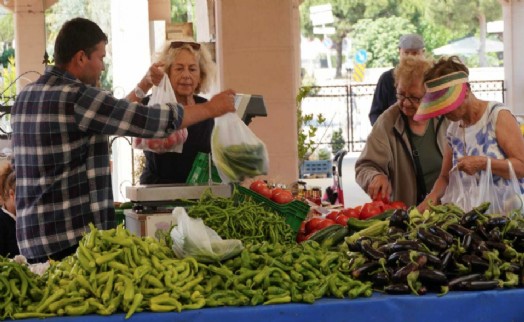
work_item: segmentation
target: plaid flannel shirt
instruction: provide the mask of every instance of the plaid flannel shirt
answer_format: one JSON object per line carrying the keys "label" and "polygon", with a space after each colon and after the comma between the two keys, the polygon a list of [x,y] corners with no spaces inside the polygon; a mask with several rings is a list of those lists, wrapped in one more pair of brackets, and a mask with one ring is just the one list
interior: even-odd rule
{"label": "plaid flannel shirt", "polygon": [[115,226],[114,210],[109,161],[108,135],[145,137],[162,137],[180,126],[184,113],[181,105],[167,104],[148,106],[117,99],[109,93],[84,84],[70,74],[55,67],[49,67],[44,75],[35,82],[26,86],[19,94],[12,108],[12,140],[16,178],[17,238],[21,254],[30,259],[39,259],[77,245],[79,240],[89,229],[88,224],[93,223],[98,229],[109,229]]}

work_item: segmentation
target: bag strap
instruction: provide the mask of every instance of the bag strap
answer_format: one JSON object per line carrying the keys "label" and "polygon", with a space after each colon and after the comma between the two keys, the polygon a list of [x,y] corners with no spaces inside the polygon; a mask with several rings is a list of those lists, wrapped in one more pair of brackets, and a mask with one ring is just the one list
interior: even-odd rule
{"label": "bag strap", "polygon": [[417,204],[421,202],[425,199],[427,193],[426,191],[425,180],[424,182],[422,167],[420,162],[419,153],[414,144],[412,137],[413,135],[408,123],[407,117],[404,115],[402,115],[405,124],[405,128],[410,145],[411,146],[412,156],[414,162],[417,187]]}

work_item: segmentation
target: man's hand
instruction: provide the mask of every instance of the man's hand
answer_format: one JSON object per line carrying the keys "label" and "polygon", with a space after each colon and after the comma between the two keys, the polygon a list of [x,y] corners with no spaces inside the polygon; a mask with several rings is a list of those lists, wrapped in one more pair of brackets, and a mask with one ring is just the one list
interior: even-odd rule
{"label": "man's hand", "polygon": [[229,89],[224,91],[213,96],[210,100],[208,105],[209,109],[208,109],[211,115],[211,117],[215,117],[220,116],[229,112],[235,112],[234,100],[235,98],[235,92],[231,89]]}

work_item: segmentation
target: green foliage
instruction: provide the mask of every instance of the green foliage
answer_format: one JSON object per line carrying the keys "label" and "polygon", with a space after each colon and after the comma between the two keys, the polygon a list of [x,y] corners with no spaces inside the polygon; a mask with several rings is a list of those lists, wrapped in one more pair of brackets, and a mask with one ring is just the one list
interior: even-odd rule
{"label": "green foliage", "polygon": [[319,149],[318,154],[318,160],[329,160],[331,159],[331,155],[330,151],[324,148],[323,149]]}
{"label": "green foliage", "polygon": [[339,129],[333,132],[332,135],[330,144],[331,144],[332,153],[335,154],[341,150],[344,149],[345,145],[345,140],[344,140],[342,128],[339,128]]}
{"label": "green foliage", "polygon": [[387,17],[389,18],[367,19],[361,19],[355,25],[352,33],[353,39],[353,52],[364,48],[368,53],[368,59],[366,63],[366,67],[382,67],[396,65],[399,59],[398,48],[398,40],[403,34],[416,32],[416,27],[412,24],[407,19],[399,17]]}
{"label": "green foliage", "polygon": [[1,67],[7,68],[11,59],[14,61],[15,51],[12,47],[8,47],[10,48],[5,49],[0,56],[0,63]]}
{"label": "green foliage", "polygon": [[479,29],[479,17],[483,15],[489,21],[502,18],[502,11],[501,6],[498,0],[426,0],[426,6],[425,17],[430,22],[444,27],[459,33],[461,36],[475,34]]}
{"label": "green foliage", "polygon": [[6,67],[0,67],[0,102],[5,103],[9,102],[15,98],[16,92],[16,82],[15,84],[16,77],[16,73],[14,57],[8,59],[8,63]]}
{"label": "green foliage", "polygon": [[171,23],[183,23],[191,21],[190,17],[194,14],[192,11],[188,12],[188,8],[194,8],[194,0],[170,0],[171,6]]}
{"label": "green foliage", "polygon": [[325,124],[326,120],[322,114],[318,114],[315,118],[314,114],[302,114],[301,104],[304,98],[308,96],[313,91],[311,87],[305,86],[307,87],[300,87],[296,100],[297,106],[297,120],[298,142],[298,151],[299,165],[311,155],[315,151],[318,146],[314,139],[317,132],[318,126]]}
{"label": "green foliage", "polygon": [[[0,15],[0,42],[8,43],[12,43],[14,39],[14,29],[13,14],[11,13],[7,14],[7,13],[4,15]],[[3,12],[1,11],[0,11],[1,14]]]}

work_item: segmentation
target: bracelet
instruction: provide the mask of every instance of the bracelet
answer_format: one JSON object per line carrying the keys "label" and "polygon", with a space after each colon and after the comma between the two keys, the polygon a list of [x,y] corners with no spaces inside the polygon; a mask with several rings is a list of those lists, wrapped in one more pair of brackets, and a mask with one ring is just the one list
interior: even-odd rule
{"label": "bracelet", "polygon": [[134,90],[134,93],[137,98],[141,99],[145,97],[145,92],[137,85]]}

